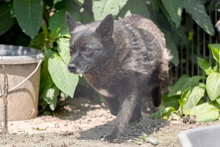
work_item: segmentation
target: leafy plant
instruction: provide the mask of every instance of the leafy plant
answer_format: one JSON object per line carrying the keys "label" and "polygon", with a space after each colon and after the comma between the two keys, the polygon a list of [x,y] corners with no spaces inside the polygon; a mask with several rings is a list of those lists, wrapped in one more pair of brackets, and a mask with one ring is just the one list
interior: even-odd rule
{"label": "leafy plant", "polygon": [[[220,111],[220,69],[219,71],[220,63],[220,44],[210,44],[208,46],[212,53],[212,56],[216,62],[216,65],[213,66],[203,58],[197,57],[197,60],[200,67],[204,71],[206,75],[205,77],[199,76],[190,77],[187,75],[183,75],[176,83],[168,94],[164,100],[164,106],[159,111],[152,115],[154,117],[159,117],[163,116],[165,118],[170,118],[171,114],[175,114],[181,116],[196,116],[196,121],[210,121],[218,119],[220,115],[219,113]],[[172,98],[176,97],[174,100],[179,102],[174,104],[168,105],[167,104]],[[206,83],[199,82],[203,79],[205,79]]]}
{"label": "leafy plant", "polygon": [[[183,18],[183,14],[187,13],[187,20],[195,21],[204,31],[213,36],[214,32],[214,29],[209,17],[206,12],[204,0],[152,0],[144,1],[146,0],[74,0],[6,0],[2,0],[0,3],[0,19],[1,23],[0,28],[0,43],[9,44],[21,45],[33,47],[41,50],[45,53],[46,57],[42,67],[40,90],[41,102],[42,107],[45,109],[48,104],[53,111],[56,107],[57,103],[57,99],[61,94],[73,97],[74,92],[79,80],[77,75],[69,74],[67,70],[67,65],[70,59],[69,54],[69,37],[64,15],[66,11],[69,11],[72,16],[81,23],[87,23],[95,20],[102,20],[107,14],[112,13],[115,18],[121,18],[133,14],[140,14],[154,21],[161,29],[165,35],[167,47],[171,52],[174,57],[172,61],[174,65],[178,66],[179,62],[178,51],[177,46],[182,45],[183,41],[187,45],[187,37],[193,29],[192,27],[182,22]],[[182,101],[180,101],[181,105],[184,103],[184,96]],[[215,94],[212,98],[214,99]]]}

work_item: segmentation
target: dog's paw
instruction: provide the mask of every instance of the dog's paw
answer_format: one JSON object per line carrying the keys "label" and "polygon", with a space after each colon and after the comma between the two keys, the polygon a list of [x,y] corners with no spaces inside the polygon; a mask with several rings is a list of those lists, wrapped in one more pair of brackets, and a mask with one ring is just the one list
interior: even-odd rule
{"label": "dog's paw", "polygon": [[107,135],[104,137],[104,141],[111,143],[113,143],[115,141],[116,137],[110,134],[108,135]]}

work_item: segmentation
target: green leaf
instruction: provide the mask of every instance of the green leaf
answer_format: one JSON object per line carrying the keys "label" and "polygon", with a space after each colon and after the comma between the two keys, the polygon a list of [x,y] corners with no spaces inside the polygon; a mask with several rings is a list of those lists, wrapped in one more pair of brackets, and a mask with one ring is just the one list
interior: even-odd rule
{"label": "green leaf", "polygon": [[67,66],[68,62],[69,63],[71,56],[70,58],[69,47],[69,38],[59,38],[57,41],[57,49],[60,56]]}
{"label": "green leaf", "polygon": [[189,96],[191,92],[191,88],[188,88],[184,91],[183,92],[181,95],[180,99],[179,100],[179,104],[181,108],[182,108],[184,104],[185,104],[188,99]]}
{"label": "green leaf", "polygon": [[41,67],[41,72],[40,89],[40,95],[43,99],[49,106],[51,110],[55,110],[57,103],[57,98],[60,93],[60,90],[57,88],[52,80],[52,79],[48,71],[48,58],[46,55],[46,58]]}
{"label": "green leaf", "polygon": [[207,33],[211,35],[214,35],[214,29],[211,21],[209,16],[207,14],[205,8],[203,4],[200,0],[184,0],[183,2],[185,10],[189,13],[195,22]]}
{"label": "green leaf", "polygon": [[150,18],[150,14],[147,8],[146,2],[143,0],[128,0],[127,2],[122,9],[119,14],[120,17],[123,17],[128,16],[132,14],[139,14],[146,17],[146,18]]}
{"label": "green leaf", "polygon": [[206,83],[206,87],[209,98],[213,101],[220,96],[220,73],[214,72],[210,74],[207,78]]}
{"label": "green leaf", "polygon": [[218,65],[215,65],[212,69],[212,71],[217,72],[218,70]]}
{"label": "green leaf", "polygon": [[37,34],[31,41],[29,45],[31,47],[39,49],[43,49],[43,48],[45,44],[45,38],[46,40],[45,35],[43,32],[41,32]]}
{"label": "green leaf", "polygon": [[[220,97],[216,99],[216,102],[220,105],[220,101]],[[218,108],[220,108],[220,106],[219,106]]]}
{"label": "green leaf", "polygon": [[54,34],[56,36],[60,34],[61,35],[69,34],[67,24],[66,26],[65,15],[66,10],[64,9],[63,9],[61,10],[56,11],[52,17],[50,17],[49,22],[49,27],[53,35]]}
{"label": "green leaf", "polygon": [[170,115],[172,113],[176,112],[176,109],[173,107],[168,107],[160,109],[159,110],[155,112],[150,115],[152,118],[158,119],[162,117],[163,116],[167,117],[167,119]]}
{"label": "green leaf", "polygon": [[169,32],[165,30],[163,30],[165,37],[166,41],[166,45],[169,50],[170,50],[171,54],[173,57],[171,61],[175,66],[178,66],[179,64],[179,58],[178,51],[176,45],[176,44],[172,38],[170,32]]}
{"label": "green leaf", "polygon": [[155,11],[159,11],[159,9],[161,6],[161,2],[158,0],[149,0],[150,3],[152,7]]}
{"label": "green leaf", "polygon": [[182,14],[183,4],[183,0],[162,0],[162,2],[168,13],[171,18],[171,19],[176,25],[176,27],[178,27],[180,23]]}
{"label": "green leaf", "polygon": [[78,76],[69,72],[67,68],[67,66],[63,61],[60,56],[56,53],[54,53],[52,57],[49,58],[48,63],[48,69],[53,81],[58,88],[63,92],[67,94],[71,97],[73,97],[74,92],[76,87],[78,83]]}
{"label": "green leaf", "polygon": [[174,96],[177,95],[181,95],[183,92],[184,91],[188,88],[190,87],[192,88],[197,85],[198,85],[199,81],[204,78],[202,76],[198,76],[190,77],[188,75],[184,75],[180,77],[180,78],[175,84],[172,88],[168,95],[168,97]]}
{"label": "green leaf", "polygon": [[51,110],[55,110],[55,109],[57,105],[57,99],[59,95],[60,91],[54,84],[52,86],[43,92],[41,96],[43,97],[43,98],[47,103],[47,105],[48,103]]}
{"label": "green leaf", "polygon": [[12,26],[15,22],[15,20],[11,13],[11,5],[7,4],[1,4],[0,7],[0,19],[1,23],[0,28],[0,35],[1,35],[8,31]]}
{"label": "green leaf", "polygon": [[43,5],[41,0],[14,0],[13,2],[13,6],[14,10],[19,26],[22,28],[23,32],[32,38],[34,38],[37,34],[40,29],[42,23],[43,17],[42,19],[43,13]]}
{"label": "green leaf", "polygon": [[167,107],[175,107],[173,108],[178,109],[179,105],[179,102],[178,101],[180,97],[179,96],[167,97],[168,94],[164,94],[163,97],[162,106]]}
{"label": "green leaf", "polygon": [[[80,17],[80,22],[82,22],[84,24],[90,23],[90,22],[94,21],[93,10],[92,12],[93,3],[92,5],[93,1],[91,0],[88,1],[84,0],[77,0],[75,1],[78,5],[79,7],[80,5],[80,11],[79,9],[80,15],[79,13]],[[72,9],[76,11],[76,7],[75,9]]]}
{"label": "green leaf", "polygon": [[[69,12],[74,19],[74,20],[79,21],[81,20],[82,14],[81,12],[83,11],[83,7],[82,9],[79,5],[75,4],[70,0],[64,0],[66,1],[61,1],[65,3],[66,10]],[[90,20],[89,18],[88,20]]]}
{"label": "green leaf", "polygon": [[219,112],[218,108],[217,108],[214,106],[208,103],[204,103],[202,104],[197,106],[193,108],[190,114],[192,117],[193,115],[196,116],[196,121],[198,122],[202,122],[213,121],[217,119],[218,119],[219,115]]}
{"label": "green leaf", "polygon": [[92,10],[94,15],[94,19],[97,20],[103,20],[110,12],[113,16],[117,16],[121,8],[125,5],[128,0],[116,0],[118,1],[114,0],[93,0],[93,6]]}
{"label": "green leaf", "polygon": [[220,66],[220,44],[209,44],[208,46],[212,53],[213,58],[217,61]]}
{"label": "green leaf", "polygon": [[41,75],[40,79],[41,77],[40,82],[40,94],[45,93],[45,90],[46,92],[48,88],[49,89],[54,83],[49,73],[48,68],[48,57],[46,56],[44,61],[41,66]]}
{"label": "green leaf", "polygon": [[187,101],[186,102],[183,106],[183,111],[187,109],[191,109],[196,106],[202,97],[204,97],[205,91],[205,85],[201,86],[195,86],[192,90],[192,91],[188,97]]}
{"label": "green leaf", "polygon": [[208,75],[213,72],[211,65],[204,59],[203,59],[199,57],[197,57],[197,61],[199,65],[199,67],[205,71],[206,75]]}

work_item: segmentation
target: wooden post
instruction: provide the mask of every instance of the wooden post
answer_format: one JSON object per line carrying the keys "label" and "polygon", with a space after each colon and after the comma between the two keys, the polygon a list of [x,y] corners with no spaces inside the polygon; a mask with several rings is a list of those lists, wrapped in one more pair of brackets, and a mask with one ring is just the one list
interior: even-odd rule
{"label": "wooden post", "polygon": [[1,86],[0,85],[1,96],[3,99],[3,104],[4,102],[3,107],[3,123],[2,132],[3,134],[7,134],[8,132],[8,116],[7,109],[8,111],[7,107],[8,101],[7,102],[8,90],[8,86],[9,88],[8,82],[8,78],[6,74],[5,66],[3,65],[2,65],[4,77],[4,82],[2,83],[4,83],[3,87]]}

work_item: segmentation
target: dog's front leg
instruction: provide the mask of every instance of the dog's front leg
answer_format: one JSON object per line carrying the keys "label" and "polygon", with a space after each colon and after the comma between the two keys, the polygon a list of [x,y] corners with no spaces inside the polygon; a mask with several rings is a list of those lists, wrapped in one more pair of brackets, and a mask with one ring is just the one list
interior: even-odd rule
{"label": "dog's front leg", "polygon": [[119,111],[116,118],[115,122],[114,127],[111,133],[105,137],[105,140],[109,142],[113,142],[113,140],[119,136],[125,129],[126,125],[127,126],[132,115],[137,102],[137,91],[134,91],[124,99],[120,106]]}

